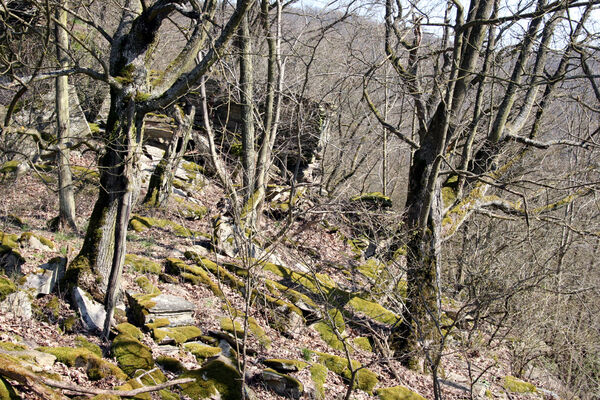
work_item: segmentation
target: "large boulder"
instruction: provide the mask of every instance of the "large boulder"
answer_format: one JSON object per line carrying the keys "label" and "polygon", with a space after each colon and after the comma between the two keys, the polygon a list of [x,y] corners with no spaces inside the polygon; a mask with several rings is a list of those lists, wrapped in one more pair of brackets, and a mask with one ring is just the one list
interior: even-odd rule
{"label": "large boulder", "polygon": [[181,385],[184,394],[195,400],[215,400],[219,399],[224,400],[242,400],[241,374],[230,360],[224,356],[220,356],[204,364],[202,368],[184,373],[180,378],[195,378],[194,382],[188,383]]}
{"label": "large boulder", "polygon": [[103,305],[97,302],[88,294],[78,287],[75,287],[72,294],[74,302],[83,324],[86,329],[93,332],[101,332],[103,329],[106,316],[106,313]]}
{"label": "large boulder", "polygon": [[195,310],[195,305],[181,297],[165,294],[148,294],[127,292],[133,323],[141,327],[159,320],[169,320],[165,326],[178,326],[195,325],[195,320],[193,314]]}
{"label": "large boulder", "polygon": [[39,271],[36,273],[28,274],[25,278],[25,282],[23,286],[26,288],[33,289],[36,294],[48,294],[52,293],[56,285],[64,276],[66,267],[67,259],[63,257],[55,257],[45,264],[41,265]]}
{"label": "large boulder", "polygon": [[288,375],[283,374],[271,369],[267,369],[262,372],[262,378],[266,386],[278,394],[282,396],[294,399],[300,399],[304,391],[304,386],[300,381]]}
{"label": "large boulder", "polygon": [[30,320],[32,317],[32,308],[30,296],[26,293],[22,291],[17,291],[19,292],[12,293],[6,296],[5,300],[0,303],[0,314],[11,315],[21,320]]}

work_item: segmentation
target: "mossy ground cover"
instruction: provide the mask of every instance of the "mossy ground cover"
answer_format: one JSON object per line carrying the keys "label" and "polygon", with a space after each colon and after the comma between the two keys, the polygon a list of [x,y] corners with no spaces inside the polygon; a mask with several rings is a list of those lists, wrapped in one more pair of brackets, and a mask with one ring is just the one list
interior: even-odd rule
{"label": "mossy ground cover", "polygon": [[218,285],[204,268],[197,266],[187,264],[182,260],[175,258],[167,258],[165,265],[165,269],[168,274],[179,275],[186,280],[196,285],[206,285],[217,296],[222,298],[224,295]]}
{"label": "mossy ground cover", "polygon": [[135,281],[138,286],[142,289],[144,293],[149,294],[154,294],[158,295],[162,293],[161,292],[156,286],[154,286],[146,276],[139,276]]}
{"label": "mossy ground cover", "polygon": [[315,385],[317,400],[325,400],[325,393],[324,386],[327,376],[328,368],[321,364],[315,364],[310,367],[311,378]]}
{"label": "mossy ground cover", "polygon": [[137,327],[129,323],[125,322],[120,324],[119,324],[115,327],[119,333],[126,334],[131,336],[139,340],[143,337],[143,334],[141,330]]}
{"label": "mossy ground cover", "polygon": [[15,284],[8,277],[0,275],[0,302],[4,300],[9,294],[13,293],[17,290]]}
{"label": "mossy ground cover", "polygon": [[295,371],[301,370],[309,366],[308,363],[300,360],[286,359],[266,359],[262,361],[266,365],[271,368],[278,369],[280,365],[284,365],[291,368],[297,370]]}
{"label": "mossy ground cover", "polygon": [[194,340],[202,336],[202,331],[198,328],[194,326],[179,326],[181,327],[176,327],[154,328],[152,331],[152,335],[156,342],[161,342],[167,338],[171,338],[176,344],[182,344],[189,341]]}
{"label": "mossy ground cover", "polygon": [[125,265],[132,267],[136,271],[142,273],[147,273],[158,274],[162,272],[162,266],[158,263],[147,258],[141,256],[130,254],[126,254],[124,266]]}
{"label": "mossy ground cover", "polygon": [[396,387],[383,388],[377,389],[375,392],[380,400],[426,400],[425,398],[418,394],[405,387],[401,386],[394,386]]}
{"label": "mossy ground cover", "polygon": [[537,391],[536,386],[528,382],[526,382],[512,376],[504,377],[502,386],[508,391],[515,393],[534,393]]}
{"label": "mossy ground cover", "polygon": [[111,348],[119,366],[127,375],[132,376],[139,370],[147,371],[153,368],[155,364],[153,359],[151,350],[134,337],[126,334],[119,334],[113,341]]}
{"label": "mossy ground cover", "polygon": [[211,357],[217,356],[217,355],[221,354],[221,348],[207,345],[200,343],[186,343],[183,348],[193,354],[200,363]]}
{"label": "mossy ground cover", "polygon": [[242,400],[242,391],[240,374],[234,366],[223,360],[218,359],[206,363],[201,369],[186,372],[180,377],[185,378],[189,377],[195,379],[195,382],[185,384],[181,385],[184,394],[195,400],[210,398],[210,396],[219,396],[223,400]]}
{"label": "mossy ground cover", "polygon": [[58,347],[41,347],[36,350],[54,355],[58,361],[70,367],[84,367],[90,380],[98,380],[110,375],[112,375],[121,380],[125,380],[127,377],[123,370],[103,359],[86,348]]}
{"label": "mossy ground cover", "polygon": [[347,359],[345,358],[330,354],[315,351],[318,361],[328,368],[331,371],[340,376],[347,381],[351,380],[352,373],[350,367],[357,371],[355,377],[355,384],[357,388],[370,394],[379,381],[377,375],[373,372],[366,368],[361,368],[361,364],[355,360],[351,360],[350,365]]}
{"label": "mossy ground cover", "polygon": [[154,228],[169,229],[173,231],[176,236],[186,238],[201,236],[203,236],[203,233],[193,231],[181,225],[169,220],[159,219],[149,217],[145,217],[138,215],[133,215],[129,222],[129,228],[137,232],[142,232],[148,229]]}
{"label": "mossy ground cover", "polygon": [[373,350],[371,342],[369,338],[367,337],[357,337],[352,341],[354,346],[361,350],[369,352],[373,352]]}

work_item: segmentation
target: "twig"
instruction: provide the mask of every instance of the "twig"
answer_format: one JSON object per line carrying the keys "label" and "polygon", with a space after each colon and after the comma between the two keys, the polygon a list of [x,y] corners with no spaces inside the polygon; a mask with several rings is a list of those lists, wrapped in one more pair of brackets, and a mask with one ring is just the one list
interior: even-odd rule
{"label": "twig", "polygon": [[66,383],[42,377],[37,377],[41,382],[49,386],[85,394],[91,394],[98,395],[102,394],[109,395],[115,395],[123,397],[132,397],[143,393],[152,392],[164,389],[168,387],[180,384],[194,382],[195,378],[184,378],[172,380],[164,383],[152,386],[148,386],[130,390],[118,390],[91,388],[82,387],[74,384]]}

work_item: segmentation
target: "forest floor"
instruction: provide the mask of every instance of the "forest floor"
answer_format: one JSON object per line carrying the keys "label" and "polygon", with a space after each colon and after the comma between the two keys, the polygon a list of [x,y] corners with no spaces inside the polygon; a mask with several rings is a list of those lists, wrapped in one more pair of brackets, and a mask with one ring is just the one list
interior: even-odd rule
{"label": "forest floor", "polygon": [[[243,327],[245,311],[261,329],[248,331],[245,356],[238,354],[236,364],[245,366],[246,382],[257,399],[281,399],[289,397],[276,394],[262,377],[268,359],[296,360],[306,363],[297,371],[287,374],[303,383],[303,398],[343,399],[348,389],[348,372],[345,365],[339,372],[332,361],[318,354],[323,353],[356,360],[373,374],[359,375],[359,388],[354,389],[349,398],[358,400],[375,399],[434,398],[432,372],[407,369],[395,358],[389,348],[389,335],[397,321],[390,320],[389,315],[402,316],[402,255],[392,261],[365,259],[350,217],[339,211],[342,207],[316,207],[318,200],[304,202],[304,213],[286,228],[273,254],[264,257],[286,268],[265,267],[242,257],[229,257],[210,246],[215,217],[221,214],[223,191],[208,177],[189,177],[184,187],[172,196],[168,207],[161,209],[135,208],[135,215],[175,223],[127,233],[127,253],[147,262],[155,262],[161,270],[144,272],[131,262],[126,264],[122,286],[125,292],[142,293],[150,287],[163,293],[181,297],[195,305],[194,320],[208,346],[218,333],[231,336],[233,319]],[[72,162],[80,168],[76,198],[79,233],[51,232],[46,223],[58,214],[55,171],[29,171],[18,178],[4,173],[0,188],[3,200],[0,205],[1,233],[19,235],[30,232],[52,241],[54,248],[41,249],[21,243],[18,251],[24,259],[19,272],[8,277],[18,286],[24,276],[35,273],[45,263],[58,256],[73,260],[81,247],[85,230],[97,193],[98,179],[90,159],[74,156]],[[443,399],[488,398],[492,399],[549,398],[559,389],[538,370],[527,384],[512,378],[510,349],[499,343],[485,326],[475,327],[470,323],[456,324],[442,316],[446,343],[439,371]],[[78,348],[86,341],[99,347],[105,360],[122,368],[123,361],[115,356],[110,342],[103,342],[96,333],[88,331],[77,317],[69,294],[62,291],[60,284],[53,293],[32,298],[33,317],[27,320],[8,311],[0,311],[0,354],[11,343],[29,349],[65,347]],[[72,364],[60,359],[36,372],[75,385],[111,390],[124,383],[113,374],[90,376],[90,364]],[[141,326],[144,331],[139,341],[150,350],[154,360],[167,356],[177,359],[187,371],[201,368],[205,360],[197,357],[182,343],[166,347],[153,338],[152,328]],[[166,259],[177,259],[189,266],[197,266],[189,251],[214,262],[245,286],[241,288],[224,272],[205,270],[219,289],[177,273],[165,273]],[[289,322],[284,328],[268,300],[270,295],[288,305],[301,297],[311,310],[310,317]],[[286,220],[265,217],[262,232],[255,242],[262,243],[280,230]],[[155,392],[145,398],[186,398],[190,394],[174,386],[169,392]],[[182,211],[182,205],[197,204],[207,209],[201,218],[192,219]],[[40,398],[26,384],[8,379],[23,398]],[[445,299],[444,312],[460,310],[460,300]],[[327,366],[321,384],[313,366],[318,364]],[[157,364],[168,380],[182,375]],[[383,389],[399,386],[407,387],[411,392],[391,392]],[[189,236],[178,234],[177,226],[182,226],[195,233]],[[245,296],[249,284],[258,296]],[[388,211],[388,221],[400,217]],[[342,302],[335,295],[341,293],[347,296]],[[67,324],[68,317],[76,317],[74,324]],[[65,391],[63,395],[74,396],[75,391]],[[117,322],[124,322],[127,317],[121,315]],[[240,272],[250,268],[250,275]]]}

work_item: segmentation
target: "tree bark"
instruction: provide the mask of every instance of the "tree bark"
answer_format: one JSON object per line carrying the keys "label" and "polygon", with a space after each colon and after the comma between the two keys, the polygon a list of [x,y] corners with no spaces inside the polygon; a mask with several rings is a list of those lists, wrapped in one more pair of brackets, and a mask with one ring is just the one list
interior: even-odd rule
{"label": "tree bark", "polygon": [[[236,31],[243,16],[252,3],[252,0],[240,0],[223,30],[199,63],[191,69],[190,61],[195,59],[207,36],[203,34],[210,24],[216,3],[208,0],[201,10],[198,2],[191,2],[193,10],[189,12],[182,9],[178,0],[160,0],[143,9],[138,0],[128,0],[113,38],[110,54],[110,75],[105,78],[110,85],[111,105],[107,122],[105,141],[105,151],[99,163],[101,185],[97,201],[94,207],[81,251],[68,268],[65,279],[69,286],[80,285],[87,289],[98,301],[104,301],[108,314],[112,313],[119,288],[119,283],[125,252],[127,225],[139,186],[138,168],[143,136],[144,117],[146,113],[169,105],[185,94],[191,85],[200,79],[220,56]],[[197,25],[188,42],[172,64],[175,68],[168,68],[162,76],[151,83],[149,77],[150,66],[158,31],[163,21],[176,11],[180,11]],[[110,325],[110,314],[106,324]]]}
{"label": "tree bark", "polygon": [[[68,75],[56,77],[56,107],[57,129],[57,146],[58,150],[57,155],[59,190],[59,212],[58,225],[59,229],[63,229],[77,231],[75,219],[75,207],[74,192],[72,180],[72,175],[70,167],[70,152],[67,143],[70,133],[69,92]],[[68,62],[67,53],[69,44],[68,35],[61,25],[66,26],[67,22],[67,13],[65,9],[61,7],[57,7],[55,14],[60,24],[56,24],[55,29],[57,58],[61,68],[68,68]],[[65,5],[63,0],[61,6]]]}
{"label": "tree bark", "polygon": [[[244,202],[252,201],[253,194],[255,189],[255,176],[256,162],[255,141],[253,92],[253,73],[252,50],[248,18],[247,13],[242,19],[239,30],[238,37],[240,52],[240,95],[242,111],[242,140],[243,152],[242,161],[244,170],[243,178]],[[254,207],[250,205],[252,212],[254,211]],[[251,216],[249,220],[254,220]]]}

